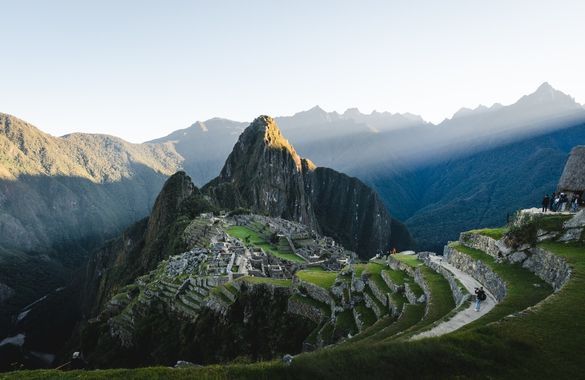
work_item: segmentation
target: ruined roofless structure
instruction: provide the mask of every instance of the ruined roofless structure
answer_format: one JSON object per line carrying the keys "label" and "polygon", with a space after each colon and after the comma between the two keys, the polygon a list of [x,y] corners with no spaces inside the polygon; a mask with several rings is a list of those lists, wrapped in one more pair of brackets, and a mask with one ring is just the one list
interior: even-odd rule
{"label": "ruined roofless structure", "polygon": [[582,196],[585,191],[585,146],[575,146],[572,150],[565,166],[558,185],[557,190],[568,193],[576,193]]}

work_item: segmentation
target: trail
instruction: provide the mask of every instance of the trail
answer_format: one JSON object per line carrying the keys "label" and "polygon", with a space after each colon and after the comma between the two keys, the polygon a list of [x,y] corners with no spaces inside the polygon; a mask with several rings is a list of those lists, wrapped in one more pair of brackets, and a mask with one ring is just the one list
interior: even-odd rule
{"label": "trail", "polygon": [[[480,312],[475,311],[475,301],[467,308],[457,313],[450,319],[441,323],[430,330],[423,332],[412,337],[411,340],[416,340],[428,337],[434,337],[443,335],[454,331],[478,319],[489,312],[497,303],[496,299],[488,290],[484,288],[487,296],[486,300],[481,302]],[[447,262],[442,260],[442,256],[431,255],[430,258],[433,262],[442,266],[449,271],[460,281],[470,294],[474,295],[474,288],[484,286],[468,274],[456,268]]]}

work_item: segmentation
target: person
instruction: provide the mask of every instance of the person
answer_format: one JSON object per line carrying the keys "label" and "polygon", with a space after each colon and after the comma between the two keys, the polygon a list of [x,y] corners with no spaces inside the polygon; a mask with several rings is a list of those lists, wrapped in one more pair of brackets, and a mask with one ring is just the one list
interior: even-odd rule
{"label": "person", "polygon": [[550,199],[548,195],[546,193],[542,201],[542,211],[543,213],[547,212],[549,207],[550,201]]}
{"label": "person", "polygon": [[571,210],[572,212],[576,212],[578,211],[579,203],[579,194],[574,194],[571,201]]}
{"label": "person", "polygon": [[478,312],[480,311],[480,305],[482,301],[486,300],[487,296],[482,286],[478,289],[479,288],[475,288],[476,302],[475,307],[475,311]]}
{"label": "person", "polygon": [[83,357],[82,353],[77,351],[73,353],[71,361],[71,369],[85,369],[87,365],[87,363]]}
{"label": "person", "polygon": [[553,206],[552,210],[556,212],[560,210],[561,204],[560,205],[561,199],[560,193],[553,193],[554,195],[553,200],[554,198]]}

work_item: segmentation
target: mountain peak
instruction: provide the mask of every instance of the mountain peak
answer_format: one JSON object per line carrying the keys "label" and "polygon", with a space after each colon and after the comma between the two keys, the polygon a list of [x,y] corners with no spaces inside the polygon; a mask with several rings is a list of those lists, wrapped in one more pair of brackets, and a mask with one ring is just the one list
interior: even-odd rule
{"label": "mountain peak", "polygon": [[257,117],[243,133],[242,138],[246,141],[252,143],[257,139],[263,139],[264,143],[267,147],[287,150],[296,156],[294,149],[288,141],[282,134],[273,117],[262,115]]}
{"label": "mountain peak", "polygon": [[544,82],[538,87],[536,91],[529,95],[523,97],[517,102],[521,104],[537,105],[547,103],[554,103],[563,104],[569,106],[573,106],[578,105],[571,96],[564,93],[558,90],[551,86],[548,82]]}

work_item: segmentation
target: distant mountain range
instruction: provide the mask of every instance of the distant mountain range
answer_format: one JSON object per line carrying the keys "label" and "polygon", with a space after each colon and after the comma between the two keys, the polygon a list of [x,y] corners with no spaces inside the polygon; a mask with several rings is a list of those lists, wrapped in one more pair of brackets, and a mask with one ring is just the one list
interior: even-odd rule
{"label": "distant mountain range", "polygon": [[[545,191],[553,191],[571,146],[585,143],[585,109],[569,96],[544,83],[533,93],[523,97],[513,104],[460,110],[452,117],[435,126],[416,115],[375,112],[367,115],[351,108],[343,113],[327,112],[318,107],[289,116],[274,118],[300,156],[311,158],[313,162],[359,178],[376,189],[394,217],[405,222],[421,249],[438,249],[461,230],[501,223],[509,210],[537,203]],[[144,144],[131,144],[113,136],[82,134],[54,137],[13,116],[0,113],[0,282],[3,294],[21,295],[0,299],[4,317],[53,288],[65,284],[90,251],[131,224],[148,214],[165,180],[178,170],[184,169],[198,187],[217,176],[247,123],[217,118],[195,123],[190,127]],[[31,279],[24,280],[17,276],[15,268],[30,268]],[[0,337],[3,323],[0,314]]]}

